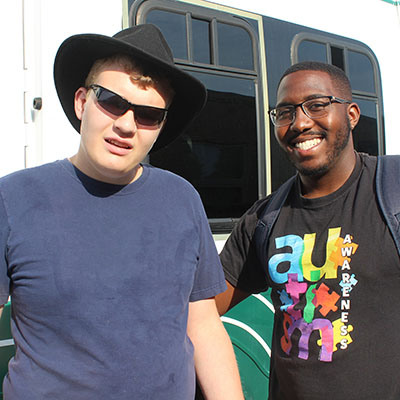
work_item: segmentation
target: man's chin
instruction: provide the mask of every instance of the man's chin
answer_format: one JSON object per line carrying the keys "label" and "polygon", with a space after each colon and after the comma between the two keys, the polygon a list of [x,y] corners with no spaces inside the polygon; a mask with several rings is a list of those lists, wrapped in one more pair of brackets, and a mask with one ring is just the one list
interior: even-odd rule
{"label": "man's chin", "polygon": [[307,167],[299,165],[294,165],[295,167],[302,176],[313,177],[320,177],[327,173],[329,169],[329,165],[323,165],[312,167]]}

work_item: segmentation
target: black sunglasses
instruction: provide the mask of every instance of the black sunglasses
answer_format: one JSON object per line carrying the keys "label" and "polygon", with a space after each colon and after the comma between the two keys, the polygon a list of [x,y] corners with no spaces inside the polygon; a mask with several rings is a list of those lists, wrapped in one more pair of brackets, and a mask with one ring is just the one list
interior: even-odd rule
{"label": "black sunglasses", "polygon": [[136,122],[142,125],[149,126],[153,126],[160,125],[166,118],[168,110],[160,108],[142,105],[136,105],[131,103],[119,95],[97,84],[93,84],[88,87],[94,91],[98,103],[102,108],[115,116],[123,116],[128,110],[132,110],[134,113],[134,117]]}

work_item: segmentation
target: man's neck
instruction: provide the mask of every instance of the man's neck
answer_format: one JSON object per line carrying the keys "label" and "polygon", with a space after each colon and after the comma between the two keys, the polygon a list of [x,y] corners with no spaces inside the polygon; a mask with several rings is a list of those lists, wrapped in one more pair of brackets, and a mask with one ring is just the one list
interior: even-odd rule
{"label": "man's neck", "polygon": [[348,179],[352,173],[356,164],[356,153],[353,151],[342,159],[326,173],[320,176],[307,176],[300,174],[301,187],[302,195],[307,198],[317,198],[329,195],[339,189]]}

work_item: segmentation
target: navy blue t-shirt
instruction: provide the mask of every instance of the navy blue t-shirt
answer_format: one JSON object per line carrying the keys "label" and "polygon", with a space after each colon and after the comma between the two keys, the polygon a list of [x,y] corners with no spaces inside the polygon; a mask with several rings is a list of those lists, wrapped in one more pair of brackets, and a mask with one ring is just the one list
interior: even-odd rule
{"label": "navy blue t-shirt", "polygon": [[214,296],[225,289],[225,281],[205,213],[198,194],[189,183],[174,174],[144,165],[142,177],[129,185],[119,186],[96,181],[84,175],[66,159],[43,166],[15,173],[0,180],[0,302],[5,303],[10,293],[12,298],[12,331],[16,346],[16,356],[11,360],[4,384],[5,399],[53,399],[179,399],[186,400],[194,397],[195,380],[192,345],[186,334],[188,303]]}

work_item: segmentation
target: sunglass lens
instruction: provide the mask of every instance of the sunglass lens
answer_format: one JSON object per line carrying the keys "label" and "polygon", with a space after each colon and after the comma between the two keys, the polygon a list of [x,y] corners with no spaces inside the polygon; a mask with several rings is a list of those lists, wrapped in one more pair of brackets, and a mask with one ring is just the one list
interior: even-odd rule
{"label": "sunglass lens", "polygon": [[123,99],[117,95],[104,89],[100,91],[98,97],[98,101],[101,106],[106,110],[111,113],[117,116],[123,115],[129,108],[129,104]]}
{"label": "sunglass lens", "polygon": [[148,126],[152,126],[160,124],[164,119],[165,113],[165,111],[154,108],[153,108],[146,106],[136,106],[134,111],[136,120],[140,124]]}

